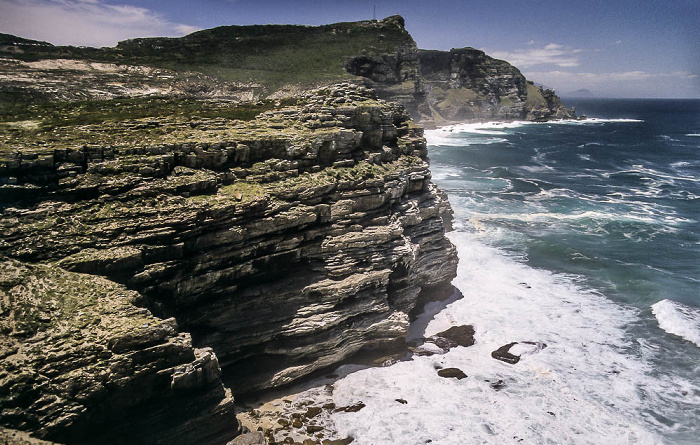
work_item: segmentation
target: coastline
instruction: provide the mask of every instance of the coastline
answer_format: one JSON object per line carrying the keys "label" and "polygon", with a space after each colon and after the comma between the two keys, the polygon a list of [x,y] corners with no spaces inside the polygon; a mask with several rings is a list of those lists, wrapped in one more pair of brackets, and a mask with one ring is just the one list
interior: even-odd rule
{"label": "coastline", "polygon": [[[335,437],[356,437],[357,444],[412,443],[458,443],[453,431],[491,444],[513,437],[526,443],[543,443],[547,438],[574,443],[633,441],[640,444],[691,443],[693,419],[686,412],[699,395],[692,381],[692,370],[668,368],[662,377],[653,370],[677,359],[675,349],[696,355],[697,318],[695,309],[666,301],[653,310],[643,301],[634,304],[582,274],[587,266],[596,271],[597,260],[589,253],[566,250],[539,252],[579,269],[564,269],[559,265],[537,262],[512,245],[523,238],[500,238],[509,226],[517,223],[545,230],[548,225],[582,227],[597,224],[620,230],[630,227],[673,233],[673,228],[690,223],[686,218],[672,218],[657,208],[652,218],[623,212],[612,215],[599,211],[556,208],[529,219],[521,199],[512,199],[513,215],[483,213],[484,222],[465,218],[464,204],[473,202],[473,193],[495,196],[494,184],[513,187],[521,180],[546,187],[540,196],[532,187],[522,192],[535,199],[572,199],[572,193],[539,177],[544,172],[557,172],[540,157],[529,159],[530,155],[543,153],[525,146],[520,149],[528,155],[505,164],[496,152],[492,163],[467,167],[467,171],[479,174],[485,182],[462,182],[457,170],[464,167],[462,156],[484,160],[498,148],[512,157],[512,146],[501,142],[490,143],[489,123],[469,123],[469,140],[436,148],[430,144],[433,177],[447,192],[455,211],[455,230],[448,235],[459,251],[460,263],[455,284],[466,297],[448,303],[432,320],[419,328],[422,338],[454,325],[474,324],[476,345],[427,356],[418,356],[383,367],[361,369],[332,382],[332,400],[324,386],[324,402],[346,407],[362,402],[363,408],[355,412],[328,413],[329,430],[337,432]],[[575,140],[559,150],[575,159],[586,169],[598,156],[608,163],[622,149],[595,139]],[[653,121],[643,116],[613,118],[590,118],[584,134],[615,135],[625,129],[634,134]],[[556,146],[557,142],[536,136],[579,133],[579,129],[565,126],[583,124],[572,120],[533,125],[525,132],[534,147]],[[680,181],[697,182],[679,173],[672,176],[654,169],[631,166],[618,174]],[[493,352],[514,342],[520,342],[508,350],[521,358],[515,365],[494,360]],[[460,380],[440,378],[435,371],[456,368],[468,376]],[[497,123],[490,129],[516,128],[531,124],[522,122]],[[690,169],[695,163],[674,161],[671,168]],[[680,323],[685,330],[663,328],[663,321]],[[595,171],[606,184],[619,178],[607,178],[608,171]],[[676,134],[654,140],[673,143]],[[450,153],[455,155],[455,165],[445,163]],[[629,246],[642,241],[622,237]],[[681,127],[678,134],[688,136],[694,134]],[[471,194],[463,187],[466,183],[475,189]],[[662,350],[664,358],[652,358]],[[587,235],[597,234],[593,225]],[[309,392],[298,399],[309,400]],[[432,129],[424,134],[430,140]]]}

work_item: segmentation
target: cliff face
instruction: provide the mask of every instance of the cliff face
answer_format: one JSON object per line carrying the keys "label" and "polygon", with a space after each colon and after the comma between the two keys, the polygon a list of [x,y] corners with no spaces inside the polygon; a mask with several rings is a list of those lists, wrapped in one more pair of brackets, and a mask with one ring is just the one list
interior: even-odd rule
{"label": "cliff face", "polygon": [[[396,346],[407,333],[410,313],[425,299],[446,291],[456,272],[457,253],[444,235],[444,220],[451,211],[444,194],[431,182],[425,140],[406,110],[430,124],[455,120],[536,119],[568,116],[555,95],[529,84],[518,70],[477,50],[419,51],[398,15],[384,20],[311,27],[290,26],[220,27],[177,39],[137,39],[106,49],[61,47],[0,35],[0,299],[0,426],[32,433],[46,439],[69,443],[224,443],[239,431],[231,396],[287,384],[363,351]],[[348,83],[311,90],[312,86],[345,79]]]}
{"label": "cliff face", "polygon": [[[46,437],[64,440],[76,431],[90,431],[113,414],[151,412],[152,416],[132,420],[169,426],[169,409],[181,409],[179,394],[186,394],[196,416],[236,427],[228,416],[230,399],[220,383],[217,362],[234,394],[278,386],[345,359],[358,351],[394,345],[406,335],[410,313],[425,293],[439,292],[455,277],[457,260],[454,248],[444,236],[442,217],[451,212],[444,196],[430,180],[425,141],[402,107],[380,101],[364,88],[345,84],[302,95],[295,106],[279,106],[253,120],[156,118],[54,128],[44,137],[18,132],[6,136],[0,158],[0,195],[2,201],[0,254],[8,277],[2,281],[4,331],[12,342],[4,349],[7,357],[21,356],[22,365],[4,369],[1,420],[4,426],[38,431]],[[75,329],[84,329],[85,340],[59,343],[57,355],[38,353]],[[27,331],[19,328],[24,319],[49,320]],[[38,280],[42,295],[20,291]],[[36,316],[19,310],[42,300]],[[175,443],[189,443],[185,434],[167,439]],[[209,424],[195,423],[190,435]],[[209,428],[211,435],[225,427],[219,424]],[[70,355],[78,357],[70,366],[64,363]]]}
{"label": "cliff face", "polygon": [[495,120],[540,120],[570,118],[574,117],[573,110],[565,109],[553,91],[535,87],[533,83],[526,80],[517,68],[504,61],[491,58],[481,51],[471,48],[463,48],[447,51],[432,51],[420,50],[419,55],[420,67],[427,95],[426,108],[422,109],[425,119],[438,123],[446,121]]}

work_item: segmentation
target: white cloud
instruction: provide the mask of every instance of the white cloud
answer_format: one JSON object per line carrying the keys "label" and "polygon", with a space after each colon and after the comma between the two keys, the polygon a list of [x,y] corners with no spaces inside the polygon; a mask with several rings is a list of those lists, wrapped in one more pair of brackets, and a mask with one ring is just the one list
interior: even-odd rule
{"label": "white cloud", "polygon": [[700,90],[698,83],[698,75],[687,71],[679,71],[662,73],[637,70],[631,71],[607,72],[600,73],[588,72],[572,72],[559,70],[551,71],[529,71],[524,73],[528,79],[550,86],[564,93],[584,88],[592,90],[595,94],[612,97],[698,97]]}
{"label": "white cloud", "polygon": [[602,83],[624,81],[636,81],[652,79],[666,79],[673,78],[690,80],[698,77],[697,75],[686,71],[681,71],[666,73],[652,73],[644,71],[628,71],[600,73],[556,71],[538,72],[528,72],[526,76],[534,78],[546,77],[567,80],[584,80],[588,82]]}
{"label": "white cloud", "polygon": [[186,24],[173,23],[154,11],[145,8],[128,5],[111,5],[103,3],[99,0],[0,0],[0,32],[2,32],[61,45],[114,46],[118,41],[136,37],[163,36],[180,36],[197,30],[197,28]]}
{"label": "white cloud", "polygon": [[[512,51],[491,51],[487,53],[495,58],[505,60],[515,66],[524,68],[532,66],[549,64],[561,67],[575,67],[580,65],[579,57],[575,55],[584,51],[580,49],[575,49],[569,46],[553,43],[551,43],[543,47],[537,48],[516,49]],[[535,43],[533,42],[527,44],[530,45]]]}

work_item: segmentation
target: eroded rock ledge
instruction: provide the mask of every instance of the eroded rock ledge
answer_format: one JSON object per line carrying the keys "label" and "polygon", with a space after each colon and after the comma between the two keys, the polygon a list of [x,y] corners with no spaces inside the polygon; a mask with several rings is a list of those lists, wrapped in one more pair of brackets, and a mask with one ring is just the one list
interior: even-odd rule
{"label": "eroded rock ledge", "polygon": [[[345,359],[361,350],[388,347],[406,336],[410,313],[423,294],[447,286],[456,273],[456,251],[445,237],[442,218],[451,212],[445,197],[431,181],[425,141],[402,107],[383,102],[365,88],[344,84],[301,95],[296,105],[265,112],[253,120],[159,118],[60,128],[43,145],[10,138],[0,153],[1,241],[2,266],[20,277],[3,281],[2,331],[10,340],[3,353],[27,356],[16,366],[2,369],[2,424],[64,441],[69,428],[90,430],[103,423],[112,423],[113,412],[153,406],[155,428],[169,428],[167,406],[174,406],[181,388],[203,403],[188,410],[194,417],[181,428],[193,433],[207,423],[238,425],[228,417],[230,398],[219,379],[217,361],[234,395],[282,385]],[[115,321],[115,330],[100,334],[105,318],[100,310],[80,327],[59,331],[45,327],[26,332],[18,329],[33,303],[18,303],[15,289],[25,289],[38,275],[57,300],[85,301],[82,287],[65,284],[60,293],[49,289],[55,281],[92,281],[106,290],[92,300],[120,306],[124,321]],[[80,387],[56,400],[46,389],[73,372],[62,368],[54,376],[43,374],[43,359],[21,351],[44,347],[58,334],[68,337],[66,349],[92,352],[86,365],[96,380],[112,385],[111,372],[121,372],[115,381],[123,383],[113,403],[109,392],[96,390],[80,405]],[[111,362],[131,353],[146,361],[146,377],[133,366],[110,371]],[[43,417],[52,403],[72,416],[54,420],[56,430],[45,430]],[[49,305],[49,318],[63,324],[66,313]],[[135,338],[121,351],[117,333],[124,331]],[[151,325],[160,334],[140,340],[140,331]],[[91,337],[76,344],[71,329],[80,329]],[[170,443],[188,443],[185,433],[167,436]],[[148,351],[160,347],[163,358]],[[166,392],[144,391],[154,385]],[[75,309],[72,318],[81,319],[80,309]],[[57,367],[70,358],[57,357]],[[25,373],[38,377],[21,381]]]}
{"label": "eroded rock ledge", "polygon": [[207,443],[226,443],[221,439],[238,432],[231,393],[222,384],[217,359],[211,348],[193,349],[190,334],[177,332],[175,319],[157,319],[146,309],[134,306],[138,294],[101,277],[68,272],[49,265],[30,265],[7,259],[0,263],[0,329],[2,333],[0,348],[0,397],[3,426],[32,432],[37,436],[65,443],[194,443],[201,439]]}

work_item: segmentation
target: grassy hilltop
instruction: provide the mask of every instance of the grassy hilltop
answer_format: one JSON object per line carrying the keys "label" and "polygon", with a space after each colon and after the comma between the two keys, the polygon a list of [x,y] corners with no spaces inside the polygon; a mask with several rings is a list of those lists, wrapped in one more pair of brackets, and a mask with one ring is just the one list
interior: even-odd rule
{"label": "grassy hilltop", "polygon": [[380,98],[397,102],[407,107],[413,118],[427,125],[452,121],[480,120],[544,119],[570,116],[553,93],[534,86],[515,67],[472,48],[443,51],[419,50],[400,16],[392,16],[379,21],[347,22],[321,26],[279,25],[227,26],[199,31],[180,38],[142,38],[123,41],[114,47],[99,48],[59,46],[0,33],[0,122],[6,122],[15,132],[113,120],[162,116],[216,116],[250,119],[261,112],[273,108],[281,98],[287,100],[313,88],[345,81],[360,83],[374,88]]}
{"label": "grassy hilltop", "polygon": [[356,77],[345,71],[344,64],[349,55],[375,56],[395,52],[399,45],[416,45],[409,33],[405,30],[403,18],[394,16],[380,21],[348,22],[322,26],[280,25],[226,26],[199,31],[180,38],[142,38],[123,41],[113,48],[94,48],[59,46],[0,34],[0,56],[28,62],[50,59],[77,59],[94,62],[146,66],[164,69],[177,73],[199,73],[225,82],[254,83],[270,93],[290,84],[308,87],[348,80]]}

